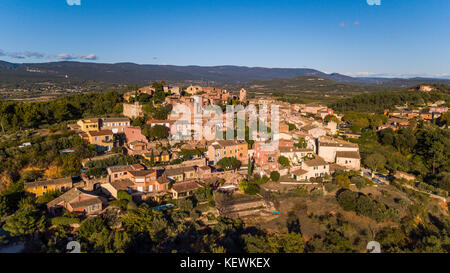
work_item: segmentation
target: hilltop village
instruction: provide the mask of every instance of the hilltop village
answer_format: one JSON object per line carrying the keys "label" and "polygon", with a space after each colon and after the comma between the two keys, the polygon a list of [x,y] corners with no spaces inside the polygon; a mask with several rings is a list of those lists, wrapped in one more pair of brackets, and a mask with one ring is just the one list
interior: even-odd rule
{"label": "hilltop village", "polygon": [[[361,162],[358,145],[337,137],[341,117],[335,115],[332,109],[321,105],[294,105],[269,99],[247,99],[246,91],[242,89],[237,95],[212,87],[190,86],[182,94],[179,87],[162,86],[166,95],[161,105],[165,107],[181,103],[193,108],[195,99],[202,98],[205,105],[224,105],[231,104],[279,106],[280,119],[279,132],[279,147],[271,150],[263,149],[264,140],[205,140],[174,141],[172,134],[177,121],[169,116],[164,120],[159,120],[144,114],[139,98],[155,96],[156,88],[148,86],[124,94],[125,101],[123,109],[123,117],[112,118],[100,117],[86,118],[67,126],[85,141],[94,146],[100,155],[83,161],[84,174],[98,160],[102,160],[123,154],[138,158],[138,163],[133,164],[104,166],[107,172],[99,177],[83,174],[81,183],[71,183],[71,177],[26,183],[25,190],[38,196],[43,195],[46,191],[57,190],[64,193],[58,198],[48,203],[48,209],[53,212],[66,210],[89,214],[101,213],[108,204],[104,201],[109,197],[118,198],[120,191],[127,192],[133,199],[144,200],[150,198],[156,201],[189,197],[200,188],[213,186],[216,191],[246,193],[245,183],[249,176],[255,175],[270,178],[275,182],[300,183],[304,184],[313,183],[317,180],[331,180],[331,176],[336,170],[353,171],[361,171]],[[134,119],[139,119],[147,125],[145,134],[141,127],[131,125]],[[181,128],[181,132],[185,135],[189,133],[189,124],[184,124],[185,128]],[[216,126],[221,129],[225,132],[226,126]]]}
{"label": "hilltop village", "polygon": [[[446,165],[443,159],[432,161],[428,176],[410,170],[418,167],[404,161],[414,145],[424,141],[412,142],[411,133],[419,127],[447,132],[448,109],[446,101],[434,100],[424,105],[398,105],[379,114],[343,113],[318,103],[297,104],[265,97],[251,97],[245,89],[228,91],[213,87],[196,86],[178,87],[156,82],[150,86],[139,87],[131,86],[124,92],[87,95],[89,101],[72,102],[73,105],[91,105],[92,110],[114,114],[86,115],[76,120],[65,118],[53,132],[47,129],[35,130],[40,137],[5,150],[9,155],[32,153],[38,148],[45,152],[36,161],[30,158],[19,174],[20,179],[14,178],[14,173],[5,171],[2,180],[8,183],[0,200],[6,205],[3,228],[15,236],[26,236],[43,229],[47,235],[54,227],[80,236],[97,225],[104,225],[110,234],[124,232],[138,241],[138,226],[166,221],[164,225],[171,227],[170,244],[185,249],[178,242],[177,221],[183,221],[183,225],[195,223],[195,232],[200,233],[226,225],[235,225],[241,221],[262,230],[266,235],[295,241],[303,247],[291,251],[304,252],[303,243],[311,251],[364,251],[364,244],[360,236],[343,230],[346,224],[363,233],[364,240],[369,240],[369,230],[380,230],[398,226],[402,218],[409,217],[419,199],[427,198],[443,218],[447,213],[446,175],[434,171]],[[225,113],[227,106],[260,110],[255,126],[245,115],[245,137],[239,138],[238,129],[232,127],[240,123],[238,112]],[[23,222],[20,217],[30,217],[35,225],[22,233],[14,233],[15,226]],[[181,105],[190,112],[194,122],[181,121],[179,113],[172,111]],[[336,236],[348,244],[341,250],[332,249],[337,242],[326,245],[328,236]],[[198,136],[192,124],[209,125],[211,130]],[[243,251],[259,252],[250,246],[255,238],[240,234],[247,245]],[[218,117],[204,114],[209,105],[222,110]],[[204,237],[202,249],[209,251],[228,251],[228,247],[213,249]],[[318,228],[331,225],[329,221],[339,221],[333,234]],[[164,249],[165,240],[152,238],[152,244]],[[92,250],[97,241],[85,235],[84,239]],[[411,90],[409,94],[428,95],[426,90]],[[425,183],[429,177],[439,177],[437,184]],[[26,210],[22,204],[36,204],[36,210]],[[41,226],[40,213],[44,213],[47,225]],[[272,108],[278,108],[278,117],[273,116]],[[269,109],[266,117],[260,113],[262,109]],[[276,128],[272,128],[274,119],[279,120]],[[193,245],[190,251],[201,251]],[[162,231],[165,227],[150,227]],[[232,138],[225,137],[231,131]]]}

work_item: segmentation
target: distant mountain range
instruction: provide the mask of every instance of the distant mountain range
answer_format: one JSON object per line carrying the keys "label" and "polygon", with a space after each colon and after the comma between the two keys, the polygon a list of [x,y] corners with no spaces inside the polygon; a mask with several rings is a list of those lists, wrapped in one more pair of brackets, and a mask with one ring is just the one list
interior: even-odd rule
{"label": "distant mountain range", "polygon": [[214,85],[242,84],[257,81],[292,78],[303,76],[319,77],[341,83],[402,87],[412,86],[423,83],[431,84],[435,83],[450,84],[450,79],[418,78],[405,79],[394,78],[352,77],[336,73],[328,74],[314,69],[298,68],[274,68],[231,66],[214,66],[210,67],[196,66],[152,65],[142,65],[131,63],[106,64],[81,62],[51,62],[47,63],[19,64],[0,61],[0,81],[11,83],[19,82],[71,80],[82,81],[96,81],[108,83],[131,84],[147,84],[157,80],[164,80],[171,83],[183,84],[196,83],[204,83]]}

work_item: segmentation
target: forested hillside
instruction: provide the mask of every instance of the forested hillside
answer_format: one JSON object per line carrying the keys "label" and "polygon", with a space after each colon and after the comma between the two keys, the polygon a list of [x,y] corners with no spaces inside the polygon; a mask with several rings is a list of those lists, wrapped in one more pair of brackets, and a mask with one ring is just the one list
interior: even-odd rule
{"label": "forested hillside", "polygon": [[434,102],[440,100],[449,101],[450,93],[450,85],[433,85],[437,90],[430,92],[408,91],[407,90],[392,92],[381,92],[369,94],[363,94],[359,95],[332,103],[328,106],[339,112],[355,111],[356,112],[371,112],[382,113],[386,109],[391,109],[397,105],[403,105],[407,104],[412,106],[417,105],[422,105],[427,102]]}

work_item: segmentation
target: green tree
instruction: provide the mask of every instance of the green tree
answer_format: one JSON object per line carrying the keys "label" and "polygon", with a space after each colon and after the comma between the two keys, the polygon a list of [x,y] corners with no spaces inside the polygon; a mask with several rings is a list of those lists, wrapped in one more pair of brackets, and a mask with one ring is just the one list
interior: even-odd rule
{"label": "green tree", "polygon": [[169,135],[169,128],[165,127],[167,126],[158,125],[154,125],[156,126],[152,126],[149,131],[149,135],[151,139],[163,139],[168,137]]}
{"label": "green tree", "polygon": [[358,189],[361,189],[365,187],[366,183],[365,179],[363,177],[359,176],[353,176],[351,179],[351,183],[355,184]]}
{"label": "green tree", "polygon": [[376,171],[381,169],[384,168],[385,164],[386,164],[386,160],[384,156],[378,153],[373,153],[375,154],[371,154],[365,159],[365,163],[372,171],[376,172]]}
{"label": "green tree", "polygon": [[290,166],[290,162],[288,158],[283,156],[280,156],[278,159],[278,163],[284,167],[288,167]]}
{"label": "green tree", "polygon": [[234,170],[239,169],[241,165],[241,162],[235,158],[233,157],[224,157],[226,158],[222,158],[219,162],[218,160],[217,165],[221,167],[222,169],[229,170],[233,169]]}
{"label": "green tree", "polygon": [[351,182],[349,178],[346,174],[339,174],[334,177],[335,182],[339,187],[344,188],[348,188],[350,186],[350,182]]}
{"label": "green tree", "polygon": [[9,232],[11,236],[25,236],[30,235],[39,230],[43,229],[45,226],[45,219],[43,215],[41,215],[37,209],[31,205],[25,205],[21,208],[7,220],[3,227],[4,230]]}
{"label": "green tree", "polygon": [[275,182],[279,181],[280,177],[280,173],[277,171],[272,171],[270,174],[270,179]]}
{"label": "green tree", "polygon": [[5,217],[7,216],[8,212],[8,207],[6,197],[2,196],[0,196],[0,221]]}
{"label": "green tree", "polygon": [[356,202],[358,198],[358,194],[350,190],[342,190],[337,192],[336,197],[338,202],[343,209],[347,211],[355,211],[356,207]]}
{"label": "green tree", "polygon": [[338,124],[339,124],[340,121],[339,120],[335,115],[327,115],[324,120],[326,122],[334,122]]}
{"label": "green tree", "polygon": [[288,123],[289,129],[289,131],[292,131],[297,129],[296,125],[294,124]]}
{"label": "green tree", "polygon": [[105,223],[103,219],[99,217],[94,217],[96,218],[89,218],[83,221],[80,226],[78,233],[80,237],[85,239],[89,239],[93,234],[101,232],[106,227]]}

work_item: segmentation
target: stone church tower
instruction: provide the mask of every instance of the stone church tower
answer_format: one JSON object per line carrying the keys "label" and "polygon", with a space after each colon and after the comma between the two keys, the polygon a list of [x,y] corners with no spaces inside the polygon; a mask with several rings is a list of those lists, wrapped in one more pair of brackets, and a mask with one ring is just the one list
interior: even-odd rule
{"label": "stone church tower", "polygon": [[240,95],[239,98],[241,102],[246,102],[247,98],[247,92],[243,87],[240,91]]}

